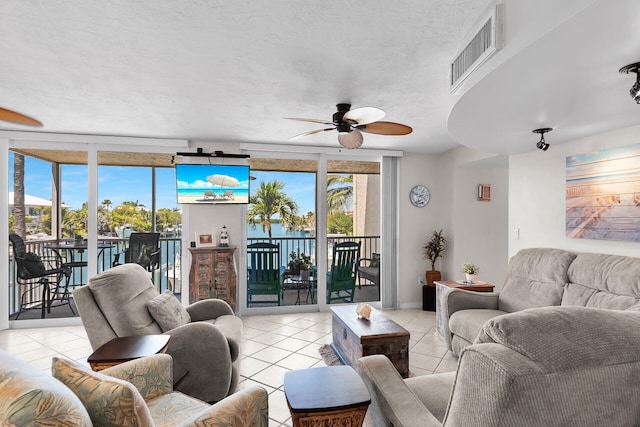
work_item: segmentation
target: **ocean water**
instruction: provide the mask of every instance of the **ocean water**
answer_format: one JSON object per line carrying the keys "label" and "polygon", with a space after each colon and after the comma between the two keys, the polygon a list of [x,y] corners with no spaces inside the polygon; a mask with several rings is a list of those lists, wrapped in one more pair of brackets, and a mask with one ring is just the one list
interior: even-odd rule
{"label": "ocean water", "polygon": [[[280,223],[271,223],[272,237],[286,237],[290,238],[301,237],[310,237],[311,233],[308,231],[289,231],[284,228]],[[263,232],[261,225],[256,225],[255,230],[251,225],[247,224],[247,238],[269,238],[267,229]]]}

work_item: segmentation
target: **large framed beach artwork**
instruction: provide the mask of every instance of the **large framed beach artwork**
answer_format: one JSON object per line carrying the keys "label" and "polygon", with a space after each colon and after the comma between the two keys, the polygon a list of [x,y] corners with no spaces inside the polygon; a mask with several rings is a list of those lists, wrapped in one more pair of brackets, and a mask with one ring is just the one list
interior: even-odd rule
{"label": "large framed beach artwork", "polygon": [[627,241],[640,241],[640,144],[637,145],[607,149],[566,157],[566,236],[572,238]]}

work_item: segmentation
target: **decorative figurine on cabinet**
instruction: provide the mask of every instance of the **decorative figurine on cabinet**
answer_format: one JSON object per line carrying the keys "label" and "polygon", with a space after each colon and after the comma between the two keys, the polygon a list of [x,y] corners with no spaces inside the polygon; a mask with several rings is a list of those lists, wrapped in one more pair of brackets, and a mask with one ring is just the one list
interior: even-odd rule
{"label": "decorative figurine on cabinet", "polygon": [[223,226],[222,230],[220,234],[220,247],[228,247],[229,245],[229,236],[227,231],[226,226]]}

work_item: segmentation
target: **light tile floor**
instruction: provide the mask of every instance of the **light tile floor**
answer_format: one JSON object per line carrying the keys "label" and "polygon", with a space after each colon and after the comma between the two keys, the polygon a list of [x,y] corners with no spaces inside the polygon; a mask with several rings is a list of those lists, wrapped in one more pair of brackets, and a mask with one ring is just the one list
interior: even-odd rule
{"label": "light tile floor", "polygon": [[[331,312],[293,314],[267,315],[244,317],[243,353],[240,388],[253,384],[259,384],[269,392],[269,406],[270,426],[276,427],[292,425],[283,390],[283,375],[290,370],[325,366],[317,350],[323,345],[331,342]],[[0,330],[0,348],[29,362],[38,369],[49,371],[52,356],[61,355],[87,364],[86,359],[92,352],[87,336],[82,326],[30,329]],[[415,376],[456,370],[457,359],[447,350],[443,341],[435,335],[435,313],[414,309],[388,310],[384,313],[410,332],[410,369]]]}

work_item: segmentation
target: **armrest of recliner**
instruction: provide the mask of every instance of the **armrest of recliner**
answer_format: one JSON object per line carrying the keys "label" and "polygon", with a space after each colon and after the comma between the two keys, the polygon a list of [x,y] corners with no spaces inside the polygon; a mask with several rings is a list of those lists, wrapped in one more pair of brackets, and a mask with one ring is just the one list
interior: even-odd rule
{"label": "armrest of recliner", "polygon": [[234,312],[228,303],[220,299],[204,299],[196,302],[186,307],[186,309],[190,316],[192,321],[198,321],[215,319],[223,315],[234,315]]}
{"label": "armrest of recliner", "polygon": [[208,425],[221,425],[237,427],[267,427],[269,423],[268,416],[268,395],[265,389],[259,386],[254,385],[233,394],[203,411],[184,423],[180,424],[181,427],[198,427]]}
{"label": "armrest of recliner", "polygon": [[[173,391],[173,362],[172,357],[166,354],[158,354],[151,356],[132,360],[103,370],[100,373],[113,377],[127,381],[135,386],[146,401]],[[154,381],[148,381],[151,377]]]}
{"label": "armrest of recliner", "polygon": [[441,426],[440,422],[424,405],[405,383],[389,359],[383,355],[374,355],[361,358],[357,361],[358,371],[369,391],[371,398],[370,416],[375,425],[387,425],[387,421],[391,422],[394,427],[420,427]]}
{"label": "armrest of recliner", "polygon": [[459,289],[448,289],[440,295],[441,300],[438,310],[438,317],[440,315],[443,338],[449,350],[453,350],[452,345],[452,335],[449,326],[449,318],[457,311],[468,309],[498,309],[499,293],[475,292]]}
{"label": "armrest of recliner", "polygon": [[491,309],[498,310],[499,293],[479,292],[475,292],[458,289],[452,289],[451,292],[442,295],[442,304],[446,309],[448,316],[450,316],[457,311],[465,309]]}
{"label": "armrest of recliner", "polygon": [[220,329],[213,324],[206,322],[192,322],[173,329],[165,333],[171,336],[166,352],[173,357],[174,363],[173,373],[175,389],[186,394],[207,402],[216,402],[222,400],[228,393],[231,385],[232,373],[232,353],[227,338]]}

